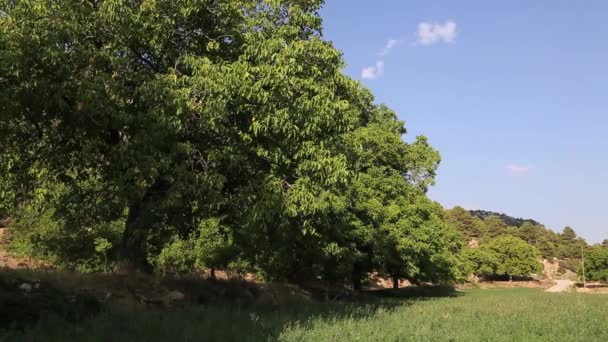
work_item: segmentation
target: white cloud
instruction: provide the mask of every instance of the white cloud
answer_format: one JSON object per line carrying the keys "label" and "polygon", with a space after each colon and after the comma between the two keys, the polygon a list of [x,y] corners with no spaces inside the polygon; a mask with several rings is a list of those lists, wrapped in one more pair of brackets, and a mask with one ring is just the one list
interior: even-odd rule
{"label": "white cloud", "polygon": [[511,164],[507,166],[507,169],[511,175],[517,176],[521,176],[527,174],[531,169],[531,167],[527,165]]}
{"label": "white cloud", "polygon": [[400,42],[401,41],[394,39],[389,39],[386,44],[382,51],[379,54],[380,57],[383,57],[389,55],[393,48],[394,49]]}
{"label": "white cloud", "polygon": [[384,61],[384,57],[388,56],[394,48],[398,46],[402,42],[396,39],[389,39],[385,44],[382,50],[378,54],[379,60],[373,65],[363,68],[360,76],[364,79],[376,79],[384,74],[384,69],[385,65]]}
{"label": "white cloud", "polygon": [[384,62],[382,61],[377,61],[375,65],[367,67],[362,70],[361,77],[364,79],[375,79],[382,75],[384,72]]}
{"label": "white cloud", "polygon": [[431,45],[437,43],[443,42],[448,43],[454,43],[457,35],[457,24],[453,21],[448,21],[443,24],[427,22],[423,22],[419,23],[418,27],[416,45]]}

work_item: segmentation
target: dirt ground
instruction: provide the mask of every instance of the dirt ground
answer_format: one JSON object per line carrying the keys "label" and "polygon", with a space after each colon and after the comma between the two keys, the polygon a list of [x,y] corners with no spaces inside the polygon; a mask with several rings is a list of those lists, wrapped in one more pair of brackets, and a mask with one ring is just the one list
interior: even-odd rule
{"label": "dirt ground", "polygon": [[8,232],[8,228],[0,228],[0,268],[19,269],[35,269],[39,268],[46,267],[46,265],[31,258],[23,258],[17,257],[8,253],[7,249],[8,239],[9,237]]}
{"label": "dirt ground", "polygon": [[583,284],[579,283],[576,284],[576,292],[578,293],[595,294],[608,294],[608,285],[603,284],[598,282],[587,282],[586,287],[583,287]]}
{"label": "dirt ground", "polygon": [[533,280],[535,281],[515,281],[511,282],[507,281],[484,281],[476,283],[470,283],[456,286],[457,288],[462,290],[474,288],[484,289],[505,288],[532,288],[547,289],[551,287],[555,284],[552,280],[547,280],[539,281]]}

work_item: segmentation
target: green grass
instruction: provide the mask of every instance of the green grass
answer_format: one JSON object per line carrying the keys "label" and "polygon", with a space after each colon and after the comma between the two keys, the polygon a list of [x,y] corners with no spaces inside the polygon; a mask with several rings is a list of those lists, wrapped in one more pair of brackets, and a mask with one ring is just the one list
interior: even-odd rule
{"label": "green grass", "polygon": [[0,340],[41,341],[290,341],[608,341],[608,296],[573,294],[552,294],[533,289],[499,289],[495,290],[470,290],[454,296],[418,298],[367,298],[357,303],[329,304],[312,303],[274,307],[259,307],[245,308],[209,306],[177,311],[150,311],[134,313],[103,313],[95,318],[75,325],[48,318],[23,334],[13,332],[5,335]]}

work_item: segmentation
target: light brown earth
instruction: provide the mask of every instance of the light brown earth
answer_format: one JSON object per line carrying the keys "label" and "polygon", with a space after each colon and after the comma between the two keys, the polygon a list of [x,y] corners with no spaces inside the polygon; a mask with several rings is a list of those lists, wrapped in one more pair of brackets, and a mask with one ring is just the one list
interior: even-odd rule
{"label": "light brown earth", "polygon": [[557,293],[570,291],[573,287],[575,283],[574,281],[565,279],[558,279],[560,280],[555,280],[556,284],[548,289],[544,290],[547,292]]}

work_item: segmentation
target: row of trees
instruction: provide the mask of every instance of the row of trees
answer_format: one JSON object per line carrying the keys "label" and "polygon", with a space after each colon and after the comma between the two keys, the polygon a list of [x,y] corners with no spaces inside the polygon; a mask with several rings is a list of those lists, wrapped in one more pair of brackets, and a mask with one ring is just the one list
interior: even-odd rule
{"label": "row of trees", "polygon": [[[474,274],[478,276],[513,276],[524,277],[540,271],[540,258],[551,260],[558,258],[561,267],[578,273],[582,280],[583,273],[582,260],[584,253],[585,263],[585,279],[608,282],[608,240],[591,246],[570,227],[565,227],[561,233],[557,233],[532,220],[525,220],[513,218],[507,215],[483,211],[468,211],[460,207],[446,210],[445,216],[446,222],[461,233],[464,244],[469,244],[473,241],[480,245],[462,249],[461,257],[464,274]],[[506,223],[515,224],[510,226]]]}
{"label": "row of trees", "polygon": [[401,140],[406,127],[389,108],[375,104],[369,91],[343,73],[343,56],[321,35],[320,0],[248,0],[238,1],[192,0],[158,1],[101,0],[0,1],[0,177],[0,216],[10,216],[14,250],[49,260],[59,266],[89,271],[102,269],[106,262],[121,270],[189,271],[197,267],[224,268],[255,272],[268,279],[350,281],[358,288],[365,273],[373,270],[392,277],[421,281],[442,281],[459,277],[458,254],[462,242],[457,232],[444,224],[442,207],[426,198],[440,159],[422,135],[409,144]]}
{"label": "row of trees", "polygon": [[514,277],[528,277],[532,274],[537,274],[541,272],[543,268],[540,262],[541,254],[539,250],[525,241],[517,237],[507,235],[503,235],[477,247],[465,248],[461,252],[464,270],[466,274],[472,274],[478,277],[497,276],[507,276],[511,282]]}
{"label": "row of trees", "polygon": [[[492,215],[485,215],[475,216],[479,211],[470,212],[460,207],[456,207],[446,211],[446,222],[451,226],[461,232],[466,243],[476,238],[480,243],[484,243],[502,235],[509,235],[517,237],[523,240],[539,249],[543,258],[550,260],[554,258],[567,259],[580,259],[581,251],[581,247],[587,246],[586,241],[582,238],[577,236],[576,232],[570,227],[565,227],[562,233],[557,233],[532,220],[518,220],[502,214],[504,216]],[[514,222],[520,224],[515,226],[510,226],[505,222]]]}

